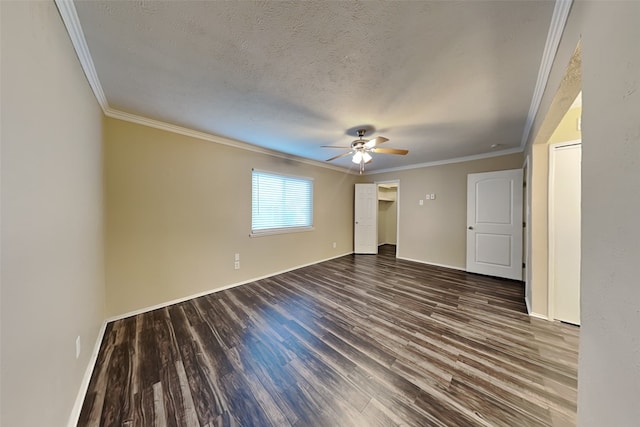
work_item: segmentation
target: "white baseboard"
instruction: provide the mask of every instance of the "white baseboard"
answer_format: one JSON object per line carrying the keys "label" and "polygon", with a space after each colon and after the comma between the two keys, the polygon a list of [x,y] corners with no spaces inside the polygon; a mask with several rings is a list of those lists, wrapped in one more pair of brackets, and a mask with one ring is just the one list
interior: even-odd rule
{"label": "white baseboard", "polygon": [[540,314],[532,312],[529,313],[530,317],[532,317],[537,318],[545,320],[550,320],[547,316]]}
{"label": "white baseboard", "polygon": [[353,254],[353,252],[348,252],[328,258],[300,265],[287,269],[262,276],[253,278],[223,286],[219,288],[209,290],[168,301],[157,304],[152,306],[146,307],[110,317],[106,321],[107,323],[155,310],[203,296],[208,295],[239,286],[281,274],[309,266],[345,256]]}
{"label": "white baseboard", "polygon": [[68,427],[76,427],[79,419],[80,414],[88,388],[97,360],[100,348],[105,332],[108,321],[104,320],[102,324],[95,342],[91,356],[79,388],[77,396],[68,421]]}
{"label": "white baseboard", "polygon": [[532,312],[531,305],[529,299],[525,297],[525,300],[527,312],[531,318],[532,317],[537,318],[545,320],[550,320],[547,316]]}
{"label": "white baseboard", "polygon": [[77,395],[76,400],[68,421],[68,427],[76,427],[92,375],[94,370],[101,344],[103,340],[107,324],[113,321],[123,319],[135,315],[161,308],[202,296],[211,294],[277,275],[344,256],[353,254],[353,252],[348,252],[336,256],[313,262],[297,266],[267,275],[224,286],[216,289],[203,292],[144,308],[108,318],[103,323],[100,329],[87,367]]}
{"label": "white baseboard", "polygon": [[463,268],[462,268],[455,266],[430,262],[409,258],[398,256],[395,258],[407,261],[415,262],[434,266],[447,268],[462,271],[467,271]]}

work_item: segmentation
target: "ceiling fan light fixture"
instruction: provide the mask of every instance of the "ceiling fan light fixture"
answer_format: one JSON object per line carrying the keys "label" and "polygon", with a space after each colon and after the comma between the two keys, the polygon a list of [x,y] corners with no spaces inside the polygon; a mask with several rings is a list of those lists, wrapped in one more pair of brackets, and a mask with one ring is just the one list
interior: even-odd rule
{"label": "ceiling fan light fixture", "polygon": [[362,161],[363,159],[364,163],[367,163],[372,160],[372,156],[367,152],[364,152],[362,156]]}
{"label": "ceiling fan light fixture", "polygon": [[357,152],[353,155],[352,162],[356,164],[362,163],[361,162],[363,158],[363,153],[360,151],[355,151]]}

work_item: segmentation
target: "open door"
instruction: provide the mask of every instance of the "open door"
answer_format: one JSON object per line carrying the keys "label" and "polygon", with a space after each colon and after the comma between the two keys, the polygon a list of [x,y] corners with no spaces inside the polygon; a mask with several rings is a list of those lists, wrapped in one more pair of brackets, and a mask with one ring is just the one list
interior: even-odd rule
{"label": "open door", "polygon": [[377,236],[377,211],[378,209],[377,184],[355,184],[354,223],[354,252],[357,254],[378,254]]}
{"label": "open door", "polygon": [[518,280],[522,280],[522,235],[523,231],[522,216],[522,202],[523,192],[522,169],[472,174],[468,174],[467,196],[467,272],[482,274]]}
{"label": "open door", "polygon": [[549,172],[549,318],[580,325],[580,288],[581,266],[581,141],[573,141],[564,143],[550,145]]}

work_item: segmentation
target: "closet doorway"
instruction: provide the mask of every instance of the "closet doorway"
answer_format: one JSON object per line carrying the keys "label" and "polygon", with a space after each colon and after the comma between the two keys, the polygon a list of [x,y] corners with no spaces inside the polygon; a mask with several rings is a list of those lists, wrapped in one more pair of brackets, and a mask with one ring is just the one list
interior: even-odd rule
{"label": "closet doorway", "polygon": [[395,254],[397,258],[399,245],[398,239],[399,231],[399,180],[393,181],[376,182],[377,186],[378,202],[377,235],[378,233],[378,246],[386,245],[395,248]]}

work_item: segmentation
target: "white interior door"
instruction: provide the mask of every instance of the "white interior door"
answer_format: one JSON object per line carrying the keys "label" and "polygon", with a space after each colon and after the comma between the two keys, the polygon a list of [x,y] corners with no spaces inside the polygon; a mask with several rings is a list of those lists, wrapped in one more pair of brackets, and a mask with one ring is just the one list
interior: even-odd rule
{"label": "white interior door", "polygon": [[378,254],[377,235],[377,213],[378,207],[377,184],[355,184],[354,223],[354,252],[358,254]]}
{"label": "white interior door", "polygon": [[522,203],[523,191],[522,170],[518,169],[468,175],[467,192],[467,272],[482,274],[518,280],[522,280]]}
{"label": "white interior door", "polygon": [[550,310],[551,316],[555,319],[579,325],[580,321],[580,279],[581,247],[581,146],[578,142],[569,145],[563,144],[550,146],[550,157],[549,226],[549,272]]}

